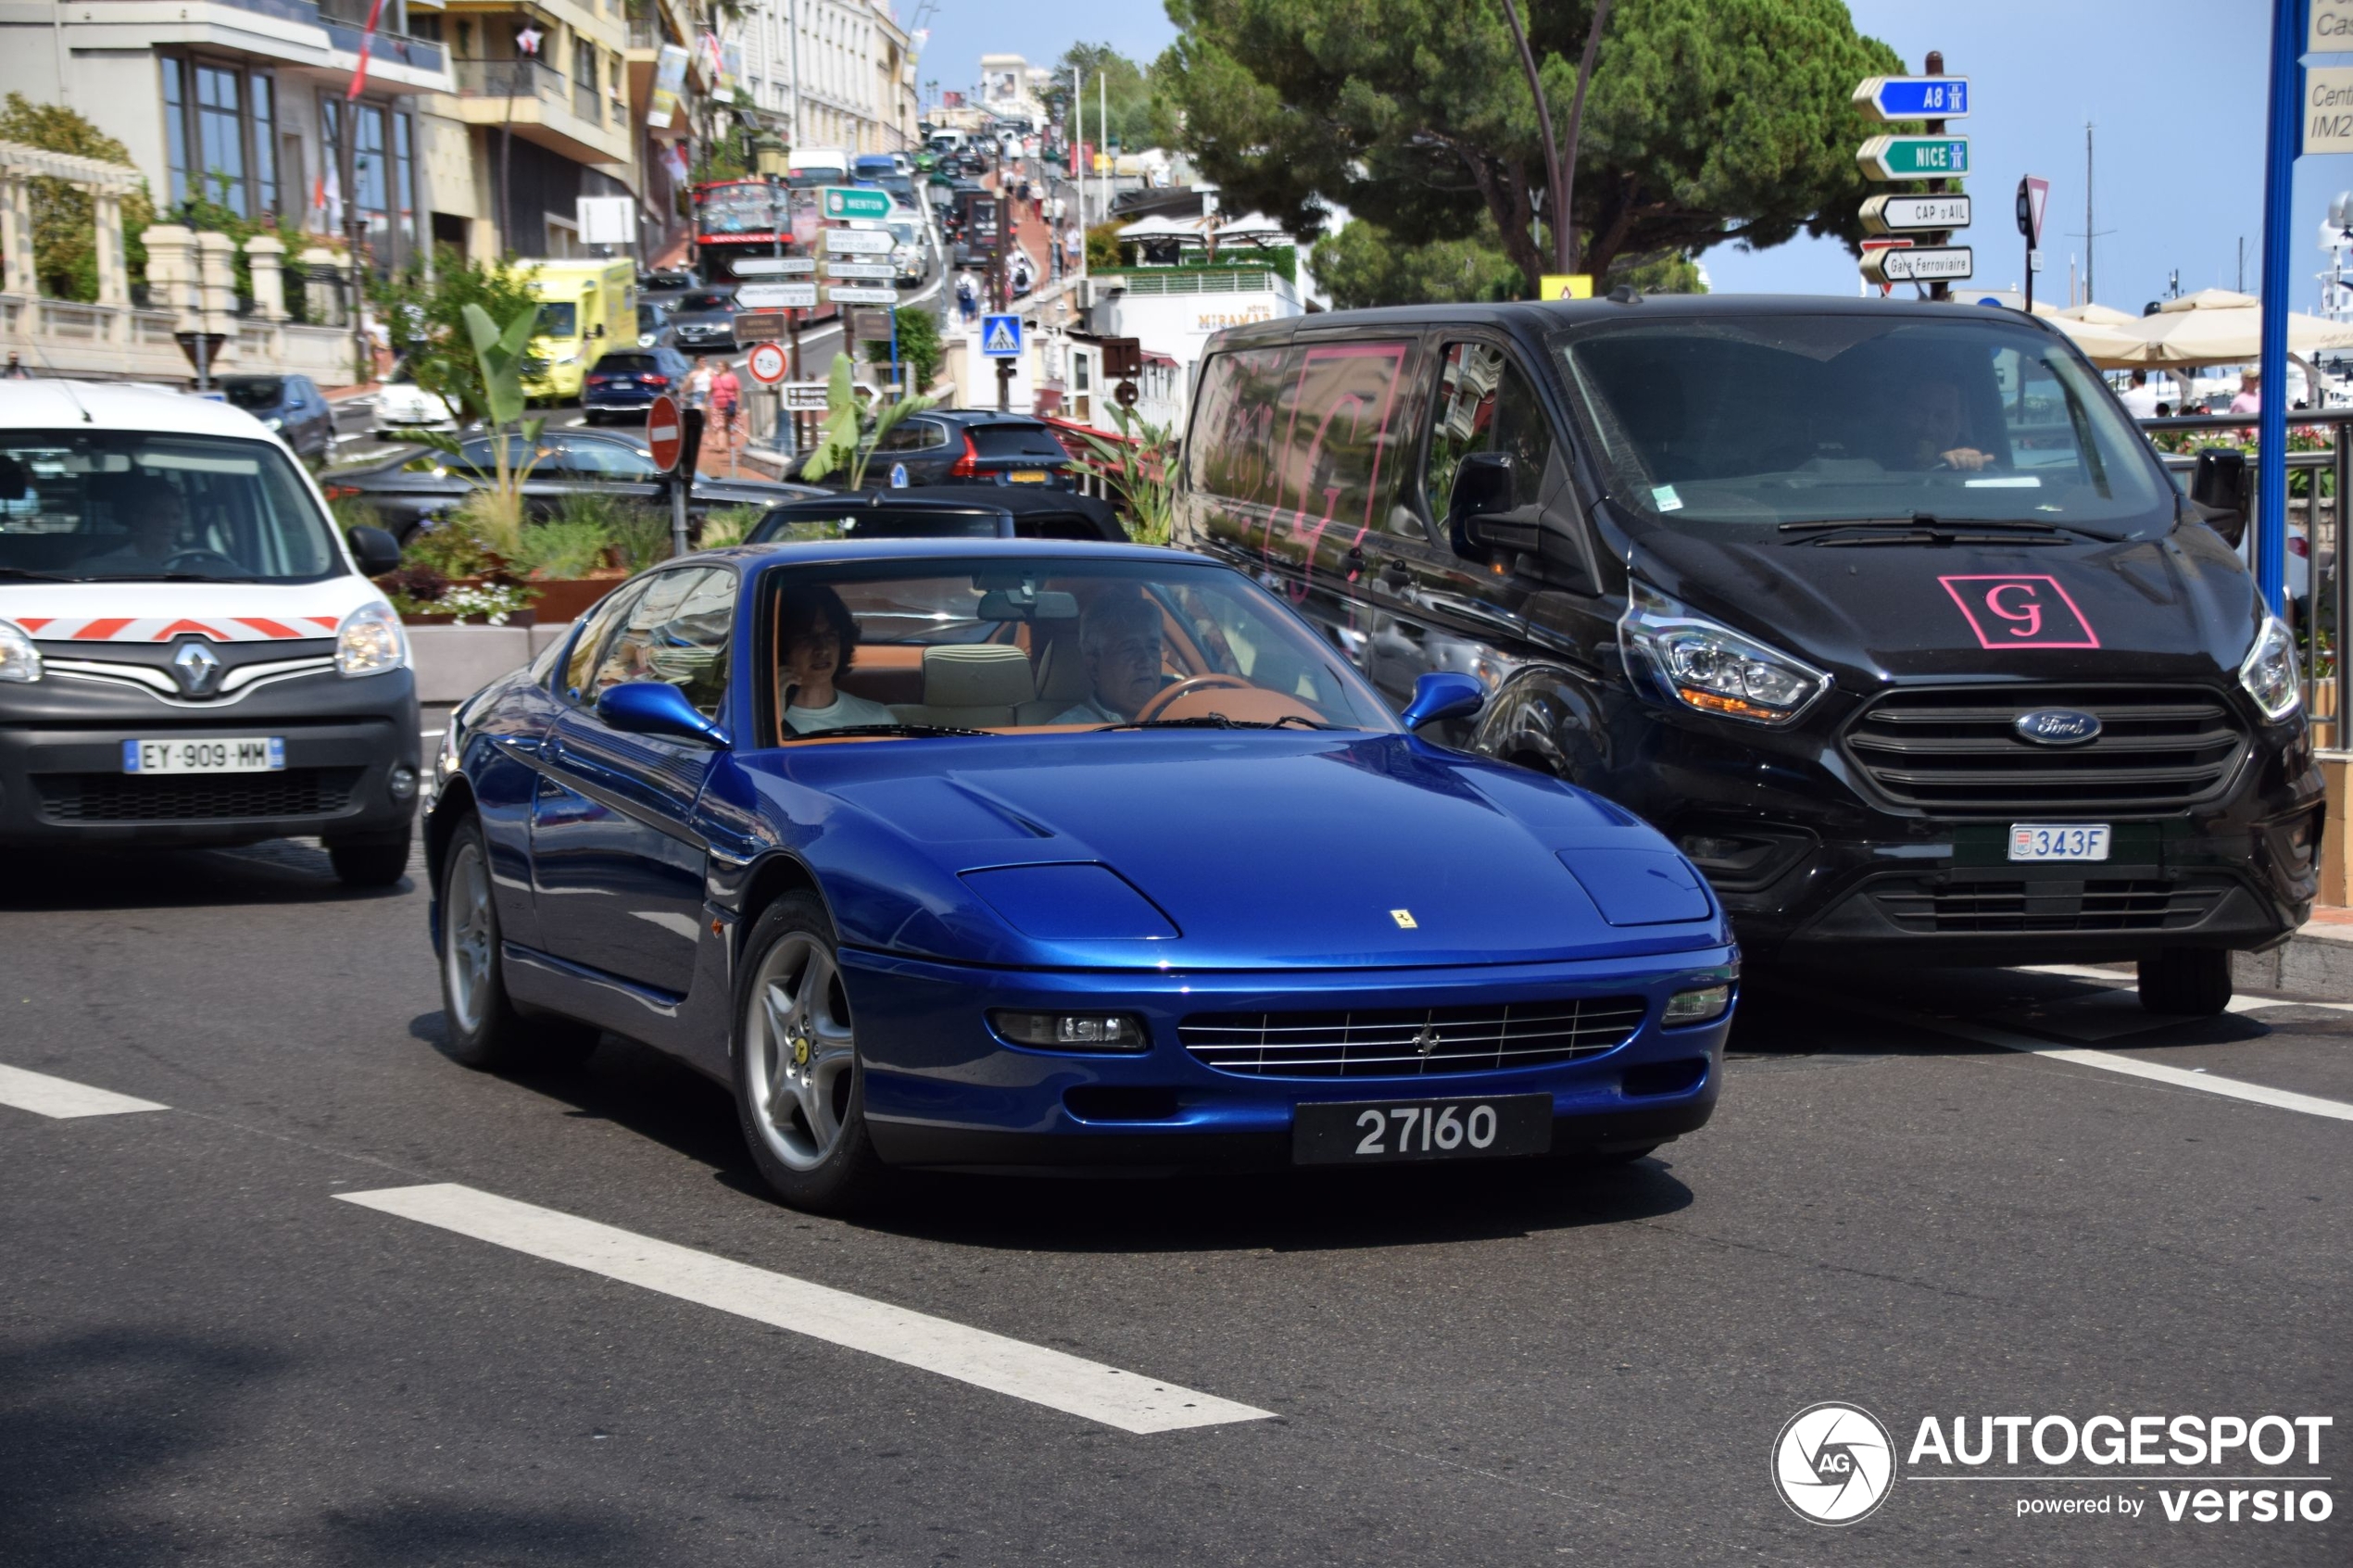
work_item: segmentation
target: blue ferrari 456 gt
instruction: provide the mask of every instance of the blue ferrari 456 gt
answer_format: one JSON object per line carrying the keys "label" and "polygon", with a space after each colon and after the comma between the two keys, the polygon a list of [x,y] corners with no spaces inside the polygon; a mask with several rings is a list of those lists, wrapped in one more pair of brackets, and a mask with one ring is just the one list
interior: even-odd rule
{"label": "blue ferrari 456 gt", "polygon": [[752,1159],[786,1202],[824,1210],[854,1204],[888,1166],[1203,1168],[1488,1159],[1629,1160],[1707,1121],[1715,1101],[1739,958],[1724,913],[1693,866],[1636,817],[1554,779],[1424,743],[1416,725],[1476,710],[1482,690],[1465,675],[1428,674],[1402,719],[1281,600],[1226,566],[1162,549],[1040,541],[912,540],[739,546],[673,560],[621,586],[537,661],[475,695],[447,728],[427,835],[450,1052],[484,1068],[564,1059],[610,1031],[666,1050],[731,1086]]}

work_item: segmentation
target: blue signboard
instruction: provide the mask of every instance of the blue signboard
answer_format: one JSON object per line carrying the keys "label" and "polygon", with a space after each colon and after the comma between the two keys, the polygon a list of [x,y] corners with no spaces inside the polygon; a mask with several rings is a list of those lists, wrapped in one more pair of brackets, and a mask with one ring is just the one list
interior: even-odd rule
{"label": "blue signboard", "polygon": [[1867,80],[1856,94],[1856,102],[1882,121],[1905,119],[1950,119],[1967,117],[1969,112],[1968,78],[1940,76],[1936,77],[1874,77]]}
{"label": "blue signboard", "polygon": [[1022,322],[1019,316],[1011,314],[983,316],[981,329],[981,352],[986,358],[1019,358],[1023,351]]}

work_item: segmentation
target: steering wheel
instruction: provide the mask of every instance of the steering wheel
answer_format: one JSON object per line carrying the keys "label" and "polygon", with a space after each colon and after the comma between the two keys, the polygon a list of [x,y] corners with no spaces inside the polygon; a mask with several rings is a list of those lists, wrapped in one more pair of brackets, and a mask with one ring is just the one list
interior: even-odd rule
{"label": "steering wheel", "polygon": [[215,563],[227,567],[231,571],[241,574],[246,570],[240,562],[221,552],[207,548],[193,548],[177,552],[166,558],[162,565],[165,569],[174,571],[191,571],[200,565]]}
{"label": "steering wheel", "polygon": [[1156,693],[1142,705],[1136,716],[1136,721],[1148,721],[1155,718],[1182,697],[1194,692],[1225,689],[1253,689],[1253,684],[1243,678],[1227,673],[1204,673],[1183,680]]}

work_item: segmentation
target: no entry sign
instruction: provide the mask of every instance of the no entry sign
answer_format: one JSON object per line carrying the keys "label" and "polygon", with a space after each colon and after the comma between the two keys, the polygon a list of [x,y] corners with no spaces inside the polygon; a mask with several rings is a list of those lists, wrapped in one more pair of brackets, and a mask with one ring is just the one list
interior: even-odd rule
{"label": "no entry sign", "polygon": [[658,470],[666,472],[675,470],[683,446],[682,423],[678,403],[667,394],[656,397],[648,408],[647,432],[649,453]]}

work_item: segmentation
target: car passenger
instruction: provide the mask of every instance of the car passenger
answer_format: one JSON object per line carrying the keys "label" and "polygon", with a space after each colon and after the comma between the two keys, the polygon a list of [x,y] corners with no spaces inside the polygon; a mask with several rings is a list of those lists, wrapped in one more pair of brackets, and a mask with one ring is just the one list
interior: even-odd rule
{"label": "car passenger", "polygon": [[819,585],[787,588],[782,596],[780,621],[786,684],[784,723],[793,734],[801,734],[873,724],[889,725],[899,721],[887,707],[837,689],[834,682],[849,669],[859,633],[856,621],[834,589]]}
{"label": "car passenger", "polygon": [[1080,650],[1091,688],[1091,697],[1066,709],[1051,721],[1058,724],[1112,723],[1131,721],[1161,686],[1164,631],[1160,611],[1138,593],[1115,592],[1098,597],[1087,609],[1080,625]]}

